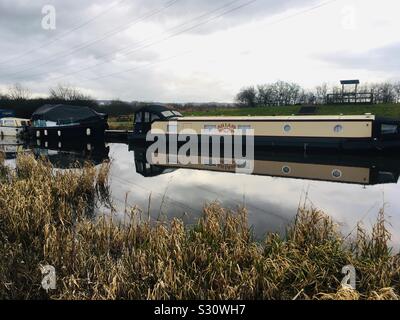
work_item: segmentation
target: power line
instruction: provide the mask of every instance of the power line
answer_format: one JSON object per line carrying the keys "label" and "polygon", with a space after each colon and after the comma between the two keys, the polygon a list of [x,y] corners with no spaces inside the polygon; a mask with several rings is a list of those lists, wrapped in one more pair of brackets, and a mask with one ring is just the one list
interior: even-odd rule
{"label": "power line", "polygon": [[[161,39],[144,45],[133,49],[123,54],[126,56],[130,55],[135,52],[142,49],[148,48],[155,45],[170,39],[197,28],[221,17],[225,15],[240,9],[249,5],[257,1],[258,0],[252,0],[245,3],[225,11],[219,14],[208,19],[202,21],[188,28],[181,30]],[[80,72],[92,69],[104,64],[108,63],[110,61],[103,61],[91,66],[83,68],[52,79],[55,81],[61,79]],[[236,2],[240,1],[242,0],[235,0],[227,4],[202,15],[201,17],[207,16],[226,7],[231,5]],[[44,73],[36,74],[35,76],[45,75],[48,72]],[[117,52],[127,49],[125,48],[112,53],[113,56]],[[188,24],[188,21],[178,26],[179,27]],[[111,54],[107,54],[99,57],[99,58],[104,57]],[[193,22],[192,18],[189,22]],[[193,20],[198,20],[198,17]],[[175,29],[178,27],[171,28]]]}
{"label": "power line", "polygon": [[[168,61],[179,56],[177,55],[172,57],[161,60],[157,62],[148,64],[149,65],[140,66],[128,69],[122,71],[104,75],[91,79],[86,79],[82,81],[87,81],[100,79],[121,74],[127,72],[160,64],[164,62]],[[339,0],[331,0],[307,9],[297,12],[293,14],[274,21],[267,25],[273,25],[292,18],[309,12],[330,4]],[[65,78],[65,77],[96,67],[99,65],[107,63],[108,62],[103,62],[89,67],[55,78],[58,79]],[[36,74],[35,76],[45,75],[49,73],[44,73]],[[193,29],[199,26],[199,24],[188,29]],[[254,0],[249,3],[244,5],[247,5],[258,0]],[[146,45],[146,47],[153,45],[155,43],[150,43],[152,44]],[[200,23],[203,24],[207,23],[211,21],[207,21]],[[176,36],[177,35],[172,35],[167,38]],[[167,40],[163,38],[160,42]],[[237,10],[235,7],[232,11]],[[226,12],[221,15],[228,14]],[[138,48],[133,51],[140,50]],[[217,18],[216,16],[211,19]],[[180,33],[186,32],[185,30]],[[125,48],[121,50],[125,50]],[[131,54],[131,52],[127,54]]]}
{"label": "power line", "polygon": [[158,61],[157,62],[149,63],[145,65],[138,66],[133,68],[127,69],[109,74],[101,75],[97,77],[88,79],[80,80],[83,81],[93,81],[109,77],[111,77],[128,72],[134,71],[137,70],[144,68],[150,67],[161,64],[167,61],[172,60],[176,58],[184,56],[193,52],[193,50],[189,51],[187,51],[180,54],[174,55]]}
{"label": "power line", "polygon": [[[338,1],[339,0],[330,0],[325,2],[309,8],[300,11],[290,15],[274,21],[268,24],[268,26],[274,25],[303,14],[313,11],[317,9]],[[170,57],[157,62],[148,64],[149,65],[135,67],[121,71],[99,76],[91,79],[86,79],[82,81],[96,80],[105,78],[111,76],[113,76],[147,67],[160,64],[164,62],[175,58],[181,55],[175,55],[177,56]],[[217,16],[184,30],[177,33],[159,41],[161,42],[165,40],[176,36],[191,29],[194,29],[203,24],[205,24],[221,16],[231,12],[239,9],[244,6],[245,6],[250,4],[258,0],[254,0],[239,6],[227,11]],[[87,67],[83,69],[63,75],[54,79],[55,80],[61,79],[69,76],[83,71],[92,69],[108,62],[102,62],[93,66]],[[138,50],[144,48],[141,47],[127,53],[128,55]],[[154,42],[145,46],[144,47],[148,47],[154,45]],[[191,50],[185,54],[192,52]]]}
{"label": "power line", "polygon": [[127,0],[121,0],[107,8],[107,9],[101,12],[90,19],[66,31],[57,37],[54,38],[49,41],[44,42],[43,44],[39,46],[29,50],[23,53],[22,54],[0,62],[0,65],[5,64],[11,61],[19,59],[23,57],[40,49],[50,45],[56,42],[70,34],[88,25],[105,14],[106,13],[107,13],[115,7],[126,1]]}
{"label": "power line", "polygon": [[[103,37],[78,45],[74,47],[70,50],[66,52],[65,51],[56,53],[52,58],[45,61],[39,64],[34,64],[35,62],[43,60],[42,58],[26,63],[15,66],[12,67],[15,68],[26,66],[30,66],[30,67],[8,74],[8,76],[12,76],[34,69],[44,66],[56,61],[61,58],[66,57],[76,52],[89,47],[125,30],[140,22],[152,17],[158,14],[172,6],[176,4],[179,0],[173,0],[167,2],[164,6],[159,9],[154,10],[147,13],[127,24],[124,24],[121,30],[121,26],[113,29],[113,30],[103,34]],[[64,67],[55,69],[63,69]]]}
{"label": "power line", "polygon": [[[183,23],[168,29],[165,33],[178,29],[184,26],[197,20],[199,20],[223,9],[230,6],[235,3],[243,0],[233,0],[228,3],[213,10],[207,12],[195,18],[189,20]],[[7,76],[13,76],[32,69],[42,66],[46,65],[54,61],[57,61],[59,57],[58,58],[49,60],[44,63],[38,65],[32,66],[29,68],[12,73]],[[111,52],[98,56],[97,59],[105,58],[109,56],[112,57],[117,53],[122,52],[128,49],[132,48],[132,46],[127,46],[123,48],[112,52]],[[133,47],[135,51],[149,46],[147,43],[152,37],[141,41]],[[80,72],[97,66],[100,64],[96,64],[85,68],[78,72]],[[61,70],[65,68],[62,66],[52,70]],[[46,75],[47,73],[41,73],[34,75],[37,76]],[[68,53],[62,56],[69,56],[72,52]],[[143,43],[145,44],[136,48],[137,45]],[[83,47],[74,50],[77,51],[83,48]],[[162,41],[154,41],[157,42],[161,42],[166,40],[162,39]],[[175,0],[174,3],[179,0]],[[103,63],[107,63],[107,61]],[[154,43],[150,44],[153,45]],[[87,45],[90,46],[91,44]],[[68,76],[69,74],[65,75]],[[255,1],[257,0],[252,0]],[[169,5],[170,6],[173,4]],[[92,42],[93,43],[96,41]]]}
{"label": "power line", "polygon": [[303,10],[301,10],[290,15],[284,17],[280,19],[276,20],[271,23],[267,24],[267,26],[273,25],[287,20],[303,14],[308,13],[315,10],[325,6],[330,5],[330,4],[339,1],[337,0],[329,0],[319,4],[312,7],[306,8]]}

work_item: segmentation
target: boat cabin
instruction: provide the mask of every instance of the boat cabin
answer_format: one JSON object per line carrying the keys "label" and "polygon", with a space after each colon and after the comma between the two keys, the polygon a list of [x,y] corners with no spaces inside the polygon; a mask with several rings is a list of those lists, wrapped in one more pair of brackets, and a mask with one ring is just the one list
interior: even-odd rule
{"label": "boat cabin", "polygon": [[26,131],[26,130],[30,125],[30,120],[28,119],[17,118],[11,117],[0,118],[0,135],[3,136],[17,136]]}
{"label": "boat cabin", "polygon": [[161,105],[149,105],[141,108],[135,113],[134,124],[134,134],[139,135],[145,134],[151,130],[152,124],[155,121],[170,121],[175,120],[180,117],[183,117],[182,114],[177,111],[169,109],[165,106]]}
{"label": "boat cabin", "polygon": [[108,128],[107,119],[108,119],[107,114],[99,113],[87,106],[80,106],[59,104],[57,105],[45,105],[36,110],[32,115],[32,125],[29,130],[31,135],[37,138],[45,137],[50,138],[77,138],[99,136],[104,136],[104,131]]}

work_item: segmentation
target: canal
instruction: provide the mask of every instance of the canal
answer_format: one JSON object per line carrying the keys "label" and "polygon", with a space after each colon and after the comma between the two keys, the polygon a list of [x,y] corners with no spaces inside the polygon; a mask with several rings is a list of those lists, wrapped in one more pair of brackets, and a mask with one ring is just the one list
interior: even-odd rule
{"label": "canal", "polygon": [[[396,248],[400,248],[400,186],[397,182],[400,170],[400,162],[393,158],[363,156],[355,157],[346,157],[328,156],[324,158],[301,155],[297,157],[286,154],[274,153],[256,160],[255,171],[253,175],[238,173],[230,165],[205,165],[201,166],[157,165],[147,164],[142,151],[135,149],[124,143],[111,143],[97,142],[92,145],[85,144],[79,148],[41,142],[34,146],[28,146],[20,141],[1,141],[0,150],[6,154],[6,162],[13,167],[17,153],[28,152],[47,157],[57,168],[66,168],[74,163],[88,159],[97,164],[107,160],[111,161],[110,183],[112,200],[117,218],[123,219],[127,207],[136,207],[142,210],[144,216],[150,215],[152,219],[160,219],[169,220],[175,217],[181,218],[188,224],[194,223],[201,216],[203,205],[216,201],[225,207],[233,210],[239,206],[245,206],[248,211],[248,221],[257,237],[261,238],[268,232],[284,233],[287,226],[294,219],[298,207],[306,201],[307,205],[316,207],[330,215],[340,226],[343,234],[355,233],[356,226],[359,222],[369,229],[375,221],[379,210],[384,206],[387,219],[390,224],[389,229],[392,233],[392,243]],[[98,214],[109,213],[110,209],[101,208]],[[326,161],[327,157],[333,157],[335,161]]]}

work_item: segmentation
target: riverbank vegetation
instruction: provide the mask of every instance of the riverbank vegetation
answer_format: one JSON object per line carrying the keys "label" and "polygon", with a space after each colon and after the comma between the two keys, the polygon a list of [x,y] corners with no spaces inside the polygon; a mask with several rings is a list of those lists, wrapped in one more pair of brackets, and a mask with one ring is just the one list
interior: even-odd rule
{"label": "riverbank vegetation", "polygon": [[[383,210],[379,214],[377,222],[370,235],[360,227],[351,241],[341,235],[336,224],[324,213],[314,208],[300,207],[296,218],[288,228],[286,236],[268,234],[263,241],[255,241],[246,219],[246,210],[240,207],[235,213],[222,208],[216,203],[205,205],[202,218],[193,226],[185,226],[179,218],[169,222],[151,222],[135,208],[126,213],[125,220],[130,223],[121,224],[111,215],[99,214],[94,218],[92,209],[94,198],[104,201],[109,197],[108,180],[109,163],[96,168],[88,164],[80,170],[54,171],[49,162],[26,155],[18,157],[16,171],[1,165],[0,208],[0,299],[294,299],[398,299],[400,292],[400,257],[392,252],[389,246],[390,233],[387,229]],[[42,275],[39,268],[49,264],[55,267],[57,288],[47,292],[41,288]],[[357,278],[356,290],[342,286],[342,267],[349,264],[355,266]]]}
{"label": "riverbank vegetation", "polygon": [[[358,115],[366,113],[370,113],[378,116],[396,118],[400,118],[400,104],[392,103],[388,103],[384,104],[368,104],[346,105],[322,105],[316,106],[316,115],[338,115],[342,114],[347,115]],[[243,108],[228,108],[205,111],[199,111],[183,112],[184,115],[205,116],[262,116],[285,115],[290,115],[297,114],[302,106],[271,106],[265,107],[265,106],[250,108],[247,107]]]}
{"label": "riverbank vegetation", "polygon": [[[328,94],[342,95],[342,86],[330,85],[324,83],[311,89],[307,89],[296,83],[283,81],[278,81],[274,83],[261,84],[256,86],[250,86],[241,89],[236,96],[236,101],[243,106],[251,107],[264,106],[270,106],[309,105],[323,105],[329,103]],[[371,103],[379,104],[386,103],[400,103],[400,82],[381,82],[379,83],[365,83],[357,86],[357,93],[370,94],[371,99]],[[349,92],[354,93],[355,89],[353,85],[351,88],[345,88],[344,93]]]}

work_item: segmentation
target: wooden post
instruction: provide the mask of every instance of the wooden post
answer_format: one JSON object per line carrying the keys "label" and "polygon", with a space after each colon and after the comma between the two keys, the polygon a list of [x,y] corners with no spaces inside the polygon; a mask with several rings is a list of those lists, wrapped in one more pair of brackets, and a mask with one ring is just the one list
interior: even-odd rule
{"label": "wooden post", "polygon": [[342,84],[341,100],[341,103],[344,103],[344,84]]}
{"label": "wooden post", "polygon": [[357,92],[358,84],[355,84],[355,105],[357,102]]}

